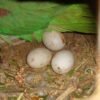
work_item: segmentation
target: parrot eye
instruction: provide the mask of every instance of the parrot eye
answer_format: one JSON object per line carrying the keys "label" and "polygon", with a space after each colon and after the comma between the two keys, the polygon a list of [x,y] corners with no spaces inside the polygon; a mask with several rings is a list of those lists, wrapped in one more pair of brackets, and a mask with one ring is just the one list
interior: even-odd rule
{"label": "parrot eye", "polygon": [[0,8],[0,17],[3,17],[8,15],[9,13],[10,12],[6,9],[2,8]]}

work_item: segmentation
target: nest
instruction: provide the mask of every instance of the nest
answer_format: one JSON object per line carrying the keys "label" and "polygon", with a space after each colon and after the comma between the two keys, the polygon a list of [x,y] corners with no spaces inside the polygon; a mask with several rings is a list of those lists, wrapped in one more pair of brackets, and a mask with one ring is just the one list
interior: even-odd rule
{"label": "nest", "polygon": [[17,98],[22,98],[22,100],[57,100],[55,99],[66,90],[71,85],[76,87],[75,91],[71,92],[67,98],[70,100],[75,97],[79,98],[83,97],[87,97],[91,95],[93,92],[95,88],[95,84],[96,66],[95,56],[96,50],[96,36],[94,35],[85,35],[74,33],[67,33],[69,34],[65,34],[66,42],[65,50],[66,49],[71,50],[73,53],[75,57],[75,63],[73,69],[64,75],[61,75],[57,74],[52,70],[51,66],[49,66],[45,69],[41,71],[36,71],[28,66],[26,62],[26,58],[29,51],[35,48],[39,47],[43,47],[45,46],[41,43],[38,43],[34,41],[32,42],[27,42],[20,40],[14,38],[14,39],[11,45],[7,44],[9,43],[2,42],[0,49],[0,96],[0,100],[3,100],[2,98],[6,98],[5,100],[7,100],[10,98],[16,98],[19,100],[21,100]]}

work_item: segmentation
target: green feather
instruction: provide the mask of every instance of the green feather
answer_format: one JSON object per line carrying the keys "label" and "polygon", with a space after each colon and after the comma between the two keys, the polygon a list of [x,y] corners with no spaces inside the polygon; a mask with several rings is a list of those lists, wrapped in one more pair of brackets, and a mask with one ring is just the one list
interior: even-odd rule
{"label": "green feather", "polygon": [[23,3],[12,1],[6,0],[6,2],[2,0],[0,2],[0,8],[8,9],[9,13],[7,16],[1,17],[0,18],[0,34],[5,35],[13,35],[26,40],[30,41],[34,38],[39,41],[43,40],[42,39],[43,32],[47,31],[51,31],[53,30],[61,32],[74,31],[88,33],[95,33],[96,31],[96,24],[95,20],[92,15],[88,7],[88,5],[84,4],[80,4],[62,5],[54,3],[46,2],[23,2]]}
{"label": "green feather", "polygon": [[55,17],[50,23],[49,28],[48,26],[49,30],[53,29],[51,30],[55,30],[63,32],[70,31],[74,31],[88,33],[95,33],[96,31],[96,24],[95,19],[92,15],[87,5],[83,4],[70,4],[72,5],[68,5],[66,8],[66,6],[62,9],[61,13],[56,16]]}

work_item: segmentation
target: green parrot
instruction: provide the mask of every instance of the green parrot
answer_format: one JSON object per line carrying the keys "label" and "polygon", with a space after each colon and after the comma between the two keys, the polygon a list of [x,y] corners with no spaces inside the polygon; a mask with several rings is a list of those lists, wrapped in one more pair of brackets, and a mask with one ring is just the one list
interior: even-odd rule
{"label": "green parrot", "polygon": [[19,2],[15,0],[0,0],[0,35],[3,36],[15,36],[22,39],[29,41],[31,41],[34,39],[38,40],[36,41],[41,41],[44,32],[52,31],[65,32],[74,32],[91,33],[96,33],[96,23],[95,19],[90,10],[87,4],[66,4],[66,5],[50,2]]}

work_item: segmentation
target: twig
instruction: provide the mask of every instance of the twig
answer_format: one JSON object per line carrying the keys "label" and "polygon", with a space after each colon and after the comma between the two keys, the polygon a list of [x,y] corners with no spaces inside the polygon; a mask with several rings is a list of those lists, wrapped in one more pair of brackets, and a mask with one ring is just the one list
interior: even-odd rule
{"label": "twig", "polygon": [[21,93],[18,97],[17,100],[21,100],[24,94],[25,93]]}
{"label": "twig", "polygon": [[71,86],[61,94],[56,100],[63,100],[71,93],[75,90],[75,87]]}

